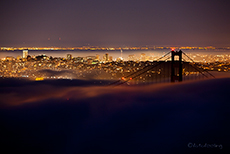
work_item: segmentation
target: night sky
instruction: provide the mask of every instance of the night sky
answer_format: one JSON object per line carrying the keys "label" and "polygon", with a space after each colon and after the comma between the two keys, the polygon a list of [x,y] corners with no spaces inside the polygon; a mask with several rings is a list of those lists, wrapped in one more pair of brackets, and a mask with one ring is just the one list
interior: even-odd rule
{"label": "night sky", "polygon": [[210,45],[217,46],[230,46],[230,1],[228,0],[137,0],[41,0],[37,1],[25,0],[4,0],[0,2],[1,9],[0,10],[0,46],[59,46],[63,47],[72,46],[90,45],[109,46],[129,46],[152,45],[185,46],[206,46]]}

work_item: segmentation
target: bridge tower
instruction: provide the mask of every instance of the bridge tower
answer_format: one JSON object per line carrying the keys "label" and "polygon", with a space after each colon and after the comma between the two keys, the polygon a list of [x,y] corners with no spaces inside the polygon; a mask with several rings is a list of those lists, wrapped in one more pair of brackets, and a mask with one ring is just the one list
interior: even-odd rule
{"label": "bridge tower", "polygon": [[[180,83],[182,80],[182,51],[180,50],[181,51],[176,51],[172,50],[171,53],[171,82],[179,81]],[[179,58],[179,60],[175,60],[175,56],[178,56]]]}

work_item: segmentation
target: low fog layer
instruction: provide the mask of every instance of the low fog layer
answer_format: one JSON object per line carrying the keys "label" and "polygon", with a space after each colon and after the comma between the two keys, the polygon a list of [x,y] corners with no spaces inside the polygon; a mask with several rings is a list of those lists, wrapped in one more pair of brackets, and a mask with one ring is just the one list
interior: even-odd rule
{"label": "low fog layer", "polygon": [[[8,152],[41,153],[108,153],[112,154],[123,153],[201,153],[209,152],[212,153],[223,153],[229,150],[229,132],[230,128],[228,124],[230,116],[229,111],[229,96],[230,78],[219,78],[214,79],[171,84],[170,83],[136,87],[124,86],[114,88],[101,86],[89,86],[89,83],[93,83],[96,81],[85,81],[80,85],[75,84],[70,84],[70,81],[66,82],[52,81],[36,82],[23,81],[24,85],[20,85],[20,80],[6,83],[0,89],[0,102],[1,106],[0,113],[2,127],[1,132],[1,139],[3,142],[2,150],[8,150]],[[189,148],[188,143],[205,144],[213,144],[222,145],[223,149],[217,148]]]}
{"label": "low fog layer", "polygon": [[111,77],[111,75],[103,70],[96,69],[88,71],[72,70],[61,70],[57,71],[48,69],[45,69],[37,71],[34,73],[40,74],[40,75],[45,77],[46,78],[54,78],[52,77],[59,78],[77,79],[89,80],[102,79],[107,78],[107,79]]}

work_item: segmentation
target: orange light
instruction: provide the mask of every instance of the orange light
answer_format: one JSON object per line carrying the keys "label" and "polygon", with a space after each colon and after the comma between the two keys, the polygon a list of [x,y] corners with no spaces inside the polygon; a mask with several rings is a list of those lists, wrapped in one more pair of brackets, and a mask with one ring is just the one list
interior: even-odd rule
{"label": "orange light", "polygon": [[34,80],[39,81],[41,81],[45,79],[41,77],[38,77]]}
{"label": "orange light", "polygon": [[123,77],[120,79],[124,80],[126,78]]}
{"label": "orange light", "polygon": [[132,80],[132,78],[129,79]]}
{"label": "orange light", "polygon": [[175,49],[176,48],[171,48],[171,51],[174,51]]}

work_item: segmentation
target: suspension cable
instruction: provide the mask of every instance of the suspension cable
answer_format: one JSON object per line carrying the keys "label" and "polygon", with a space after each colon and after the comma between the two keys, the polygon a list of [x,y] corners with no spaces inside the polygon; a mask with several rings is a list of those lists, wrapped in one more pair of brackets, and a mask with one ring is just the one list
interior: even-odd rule
{"label": "suspension cable", "polygon": [[[144,73],[146,68],[147,70],[146,71],[149,70],[148,67],[152,67],[150,68],[153,69],[151,68],[156,66],[149,65],[147,66],[146,66],[139,71],[135,72],[134,72],[130,74],[123,78],[129,78],[131,76],[143,71],[144,71]],[[171,53],[171,51],[169,52],[163,56],[157,59],[155,63],[153,64],[155,64],[160,60],[165,57],[169,54]],[[122,80],[118,80],[108,85],[109,86],[120,82]]]}
{"label": "suspension cable", "polygon": [[[187,55],[187,54],[182,51],[183,54],[187,57],[194,63],[196,62]],[[203,70],[206,72],[211,76],[214,78],[216,77],[214,76],[206,70]]]}
{"label": "suspension cable", "polygon": [[[202,74],[204,73],[192,65],[191,66],[189,62],[189,65],[196,69],[198,71],[207,78],[209,78],[204,74]],[[186,60],[182,58],[186,63],[187,61]]]}
{"label": "suspension cable", "polygon": [[[145,73],[145,72],[150,70],[160,65],[162,63],[156,63],[158,64],[154,63],[157,64],[143,72],[137,72],[137,74],[136,75],[131,78],[134,79],[139,76]],[[128,79],[122,82],[120,79],[119,81],[121,81],[119,84],[118,84],[114,86],[118,86],[127,82],[131,80],[130,79],[129,77]],[[170,58],[169,56],[166,60]],[[117,81],[116,83],[118,83]]]}

